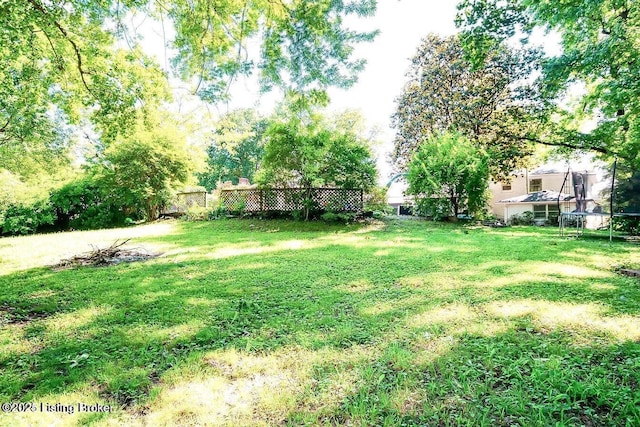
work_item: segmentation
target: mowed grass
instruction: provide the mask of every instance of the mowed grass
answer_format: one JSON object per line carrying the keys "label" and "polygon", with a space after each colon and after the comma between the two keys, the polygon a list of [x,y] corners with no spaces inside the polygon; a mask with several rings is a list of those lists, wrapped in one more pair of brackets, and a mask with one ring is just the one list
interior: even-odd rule
{"label": "mowed grass", "polygon": [[[640,426],[640,282],[616,273],[616,266],[640,266],[640,246],[594,238],[577,240],[558,237],[556,229],[520,228],[494,229],[398,220],[346,226],[280,221],[224,220],[204,223],[168,222],[124,229],[0,239],[0,402],[35,402],[37,411],[0,414],[1,425],[230,425],[430,425],[545,426],[549,425]],[[131,236],[130,245],[164,252],[164,256],[144,262],[54,271],[46,266],[63,258]],[[110,413],[40,411],[40,404],[100,404],[114,407]]]}

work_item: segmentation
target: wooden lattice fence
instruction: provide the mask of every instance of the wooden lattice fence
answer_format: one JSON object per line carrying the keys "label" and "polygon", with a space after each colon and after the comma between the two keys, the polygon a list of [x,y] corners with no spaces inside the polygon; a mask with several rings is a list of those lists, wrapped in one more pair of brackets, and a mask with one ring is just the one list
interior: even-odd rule
{"label": "wooden lattice fence", "polygon": [[313,210],[321,210],[337,212],[359,212],[363,210],[363,199],[364,195],[362,189],[315,188],[278,188],[274,189],[225,189],[220,191],[220,197],[223,205],[231,212],[245,212],[249,213],[266,212],[290,212],[309,208]]}

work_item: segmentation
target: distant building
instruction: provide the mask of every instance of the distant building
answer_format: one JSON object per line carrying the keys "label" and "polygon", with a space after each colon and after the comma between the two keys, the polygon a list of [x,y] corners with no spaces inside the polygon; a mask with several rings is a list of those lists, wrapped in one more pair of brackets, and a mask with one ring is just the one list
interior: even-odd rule
{"label": "distant building", "polygon": [[490,182],[492,197],[489,203],[491,211],[501,220],[508,223],[514,215],[520,215],[528,211],[533,212],[534,221],[541,224],[546,222],[556,224],[560,212],[588,211],[599,210],[598,197],[600,179],[595,171],[568,172],[557,168],[543,166],[532,170],[525,170],[514,173],[510,182]]}

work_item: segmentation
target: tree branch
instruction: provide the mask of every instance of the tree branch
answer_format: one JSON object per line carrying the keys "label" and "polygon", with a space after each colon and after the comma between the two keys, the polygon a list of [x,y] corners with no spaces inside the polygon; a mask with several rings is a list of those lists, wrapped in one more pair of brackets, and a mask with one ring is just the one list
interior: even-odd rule
{"label": "tree branch", "polygon": [[603,154],[610,155],[617,154],[606,148],[594,146],[580,146],[576,144],[571,144],[566,142],[556,141],[547,141],[532,137],[526,136],[516,135],[508,133],[498,132],[500,136],[516,140],[521,141],[531,142],[548,146],[561,147],[573,149],[578,150],[585,150],[594,151]]}
{"label": "tree branch", "polygon": [[13,114],[10,114],[5,124],[1,127],[0,128],[0,133],[6,133],[8,127],[10,123],[13,118]]}
{"label": "tree branch", "polygon": [[[70,38],[67,31],[60,23],[53,19],[54,20],[50,20],[63,36],[71,45],[75,53],[76,57],[77,67],[83,84],[86,89],[91,95],[95,97],[86,80],[84,75],[89,75],[90,73],[85,71],[83,68],[82,58],[80,50],[78,46],[74,40]],[[50,13],[45,9],[43,5],[39,4],[36,0],[27,0],[34,8],[47,18],[49,18]]]}

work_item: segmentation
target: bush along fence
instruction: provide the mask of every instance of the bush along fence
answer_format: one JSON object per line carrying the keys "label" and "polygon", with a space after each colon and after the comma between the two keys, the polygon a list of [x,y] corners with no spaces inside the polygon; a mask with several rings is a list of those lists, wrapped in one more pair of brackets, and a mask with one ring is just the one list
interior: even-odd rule
{"label": "bush along fence", "polygon": [[220,200],[229,212],[238,213],[274,213],[303,212],[308,219],[309,212],[362,212],[364,203],[364,193],[362,189],[318,188],[269,188],[267,189],[223,189],[220,193]]}
{"label": "bush along fence", "polygon": [[188,208],[194,205],[206,208],[209,204],[209,195],[203,191],[192,191],[190,192],[181,192],[176,194],[174,204],[165,207],[160,211],[161,215],[171,215],[184,214]]}

